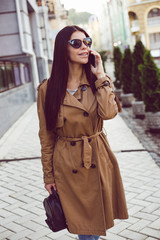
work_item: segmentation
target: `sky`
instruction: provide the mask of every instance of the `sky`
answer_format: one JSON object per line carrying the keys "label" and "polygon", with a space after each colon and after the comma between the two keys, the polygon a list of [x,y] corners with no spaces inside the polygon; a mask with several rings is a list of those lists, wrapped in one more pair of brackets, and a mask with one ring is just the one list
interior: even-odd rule
{"label": "sky", "polygon": [[[94,14],[98,14],[99,8],[99,4],[100,0],[99,1],[95,0],[60,0],[63,5],[64,3],[64,6],[67,10],[71,8],[75,8],[77,12],[78,11],[80,12],[82,11],[86,11]],[[98,1],[98,5],[97,3]]]}

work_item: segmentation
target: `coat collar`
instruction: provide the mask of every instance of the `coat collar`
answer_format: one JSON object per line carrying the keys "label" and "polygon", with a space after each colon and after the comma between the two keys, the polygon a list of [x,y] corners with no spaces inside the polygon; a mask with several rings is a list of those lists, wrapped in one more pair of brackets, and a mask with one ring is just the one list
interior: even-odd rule
{"label": "coat collar", "polygon": [[[71,95],[68,91],[66,91],[66,95],[64,99],[63,105],[71,106],[82,109],[82,110],[86,111],[86,109],[82,104],[76,97]],[[80,91],[80,89],[76,90],[79,91]],[[78,97],[81,99],[81,97],[79,96]],[[80,95],[82,93],[77,94]]]}
{"label": "coat collar", "polygon": [[[88,89],[85,90],[87,91],[82,91],[83,86],[90,87],[90,85],[88,81],[85,73],[84,73],[81,81],[77,91],[74,95],[75,96],[71,95],[68,91],[66,91],[66,95],[64,99],[63,105],[73,106],[74,107],[79,108],[85,111],[88,111],[93,102],[92,103],[92,99],[91,98],[88,102],[88,99],[86,95],[87,95]],[[83,96],[83,100],[82,98]]]}

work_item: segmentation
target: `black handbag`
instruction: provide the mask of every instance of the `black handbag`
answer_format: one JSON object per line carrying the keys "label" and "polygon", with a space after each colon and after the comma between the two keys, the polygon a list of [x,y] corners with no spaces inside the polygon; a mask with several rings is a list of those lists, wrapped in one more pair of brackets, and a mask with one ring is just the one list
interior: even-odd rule
{"label": "black handbag", "polygon": [[46,213],[47,219],[45,221],[49,227],[53,232],[56,232],[64,229],[68,227],[67,226],[64,214],[59,197],[57,192],[52,188],[52,194],[48,196],[48,197],[44,199],[43,203]]}

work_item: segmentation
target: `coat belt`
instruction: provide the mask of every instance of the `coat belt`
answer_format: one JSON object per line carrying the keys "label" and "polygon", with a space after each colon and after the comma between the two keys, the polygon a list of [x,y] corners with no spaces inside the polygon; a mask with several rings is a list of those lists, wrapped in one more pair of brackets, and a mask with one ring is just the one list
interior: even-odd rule
{"label": "coat belt", "polygon": [[90,145],[88,140],[94,138],[95,138],[101,134],[102,132],[101,130],[100,132],[96,132],[95,134],[88,136],[83,136],[79,138],[72,138],[68,137],[58,136],[58,139],[62,139],[70,142],[83,141],[83,160],[84,166],[87,170],[88,169],[91,167],[92,159],[92,149],[91,145]]}

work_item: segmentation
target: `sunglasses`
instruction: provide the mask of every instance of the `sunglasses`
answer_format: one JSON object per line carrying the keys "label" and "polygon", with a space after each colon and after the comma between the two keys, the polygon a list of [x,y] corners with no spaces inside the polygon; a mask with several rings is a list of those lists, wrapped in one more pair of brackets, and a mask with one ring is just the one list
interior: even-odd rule
{"label": "sunglasses", "polygon": [[83,41],[79,39],[73,39],[68,41],[69,43],[72,47],[77,49],[81,47],[82,45],[82,41],[87,47],[91,47],[92,41],[93,40],[89,37],[87,37],[83,39]]}

